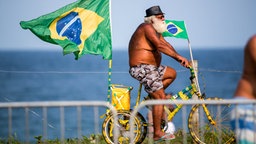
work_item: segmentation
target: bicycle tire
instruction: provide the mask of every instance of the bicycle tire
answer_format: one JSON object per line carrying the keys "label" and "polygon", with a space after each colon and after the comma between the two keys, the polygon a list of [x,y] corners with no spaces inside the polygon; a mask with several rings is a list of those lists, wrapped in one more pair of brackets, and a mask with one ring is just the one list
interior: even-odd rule
{"label": "bicycle tire", "polygon": [[[131,116],[131,113],[128,111],[119,111],[117,112],[118,124],[119,135],[118,138],[118,143],[127,144],[125,143],[129,144],[130,142],[130,137],[129,135],[130,131],[130,127],[129,120]],[[135,118],[134,119],[134,139],[131,141],[134,143],[140,143],[145,139],[147,132],[147,127],[145,127],[145,121],[144,117],[140,114],[137,114]],[[113,127],[114,129],[113,120],[114,122],[112,113],[111,115],[110,113],[104,120],[102,126],[102,133],[105,140],[108,144],[114,144],[114,140]]]}
{"label": "bicycle tire", "polygon": [[143,142],[147,135],[148,125],[148,124],[142,114],[138,112],[136,116],[138,119],[140,123],[140,127],[141,125],[140,130],[141,128],[140,134],[141,132],[140,137],[140,138],[135,142],[139,144]]}
{"label": "bicycle tire", "polygon": [[[235,135],[230,126],[230,117],[231,111],[232,109],[230,104],[222,105],[206,105],[208,110],[209,110],[211,116],[215,123],[215,124],[211,123],[208,119],[206,114],[201,104],[197,104],[192,107],[192,108],[189,115],[188,122],[188,126],[190,133],[192,137],[195,142],[200,144],[217,143],[223,143],[228,144],[235,143]],[[215,97],[211,98],[207,98],[206,100],[222,100],[222,99]],[[197,116],[197,111],[199,116],[200,117],[196,121],[193,119],[196,114]]]}

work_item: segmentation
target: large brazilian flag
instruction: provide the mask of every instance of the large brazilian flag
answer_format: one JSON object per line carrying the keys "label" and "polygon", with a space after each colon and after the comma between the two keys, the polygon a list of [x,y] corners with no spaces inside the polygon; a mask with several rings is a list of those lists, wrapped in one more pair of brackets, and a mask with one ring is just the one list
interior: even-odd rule
{"label": "large brazilian flag", "polygon": [[80,58],[83,54],[89,54],[102,55],[104,59],[112,60],[112,49],[110,15],[110,7],[109,0],[78,0],[78,1],[65,6],[51,13],[44,15],[32,20],[28,21],[21,21],[20,24],[23,29],[28,29],[41,39],[47,42],[54,44],[60,45],[63,49],[63,54],[65,55],[70,53],[74,53],[76,59]]}

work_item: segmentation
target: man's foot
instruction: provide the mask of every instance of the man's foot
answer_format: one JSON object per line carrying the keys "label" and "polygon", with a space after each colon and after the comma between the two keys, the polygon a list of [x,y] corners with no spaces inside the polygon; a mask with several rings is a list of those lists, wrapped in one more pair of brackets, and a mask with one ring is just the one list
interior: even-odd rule
{"label": "man's foot", "polygon": [[167,141],[175,139],[175,135],[168,133],[167,133],[158,139],[154,139],[154,144],[156,144],[163,141]]}

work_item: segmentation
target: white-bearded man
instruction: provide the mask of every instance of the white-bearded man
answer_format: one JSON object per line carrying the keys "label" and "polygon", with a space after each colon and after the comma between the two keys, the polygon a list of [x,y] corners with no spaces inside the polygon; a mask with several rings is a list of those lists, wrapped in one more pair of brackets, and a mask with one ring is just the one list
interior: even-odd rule
{"label": "white-bearded man", "polygon": [[[177,53],[173,46],[166,41],[163,37],[161,33],[166,30],[164,15],[159,6],[153,6],[146,10],[146,14],[144,23],[140,24],[132,36],[129,43],[129,62],[130,68],[129,72],[132,77],[136,79],[141,83],[142,83],[146,91],[152,99],[162,100],[166,98],[165,89],[175,80],[176,76],[176,72],[172,67],[166,66],[161,65],[162,53],[174,59],[178,62],[183,66],[187,68],[190,66],[188,60]],[[153,137],[154,141],[172,140],[176,137],[172,134],[167,134],[161,130],[161,122],[164,117],[164,105],[154,105],[152,110],[153,116],[153,124],[154,132]]]}

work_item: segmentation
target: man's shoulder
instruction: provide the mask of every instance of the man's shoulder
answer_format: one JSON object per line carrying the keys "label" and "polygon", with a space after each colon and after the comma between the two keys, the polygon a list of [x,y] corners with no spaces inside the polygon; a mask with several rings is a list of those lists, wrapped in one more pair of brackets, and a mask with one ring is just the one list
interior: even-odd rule
{"label": "man's shoulder", "polygon": [[148,23],[142,23],[138,26],[141,28],[153,28],[152,24]]}
{"label": "man's shoulder", "polygon": [[256,35],[254,35],[248,40],[245,50],[248,50],[249,52],[250,53],[255,51],[256,49]]}

